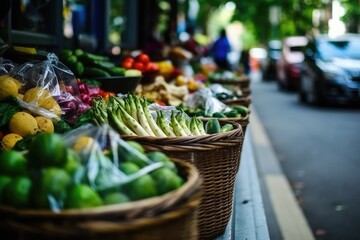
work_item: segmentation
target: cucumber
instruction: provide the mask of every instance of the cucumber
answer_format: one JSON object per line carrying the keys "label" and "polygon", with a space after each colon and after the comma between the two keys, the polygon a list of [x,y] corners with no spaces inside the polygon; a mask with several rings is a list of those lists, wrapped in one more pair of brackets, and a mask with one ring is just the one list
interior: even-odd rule
{"label": "cucumber", "polygon": [[107,72],[101,69],[93,67],[84,67],[83,77],[95,78],[98,77],[110,77],[111,75]]}
{"label": "cucumber", "polygon": [[80,77],[82,76],[84,71],[84,67],[82,63],[80,62],[69,62],[65,64],[74,74],[75,76]]}
{"label": "cucumber", "polygon": [[224,112],[224,115],[229,118],[234,118],[242,116],[235,110],[230,110],[232,111]]}
{"label": "cucumber", "polygon": [[220,131],[223,133],[226,132],[228,132],[234,129],[232,124],[226,124],[222,126]]}
{"label": "cucumber", "polygon": [[74,51],[74,55],[78,57],[84,54],[85,52],[81,49],[77,49]]}
{"label": "cucumber", "polygon": [[109,68],[108,73],[109,71],[110,75],[115,76],[124,76],[125,74],[125,69],[123,68],[114,66],[114,67]]}
{"label": "cucumber", "polygon": [[209,120],[208,120],[205,125],[205,129],[207,134],[213,134],[221,132],[221,127],[219,122],[218,119],[214,118],[213,118]]}
{"label": "cucumber", "polygon": [[212,115],[212,117],[217,118],[225,118],[228,117],[224,114],[220,112],[214,112]]}
{"label": "cucumber", "polygon": [[244,106],[237,106],[233,107],[233,110],[236,110],[240,115],[244,117],[245,116],[250,112],[248,108]]}
{"label": "cucumber", "polygon": [[65,49],[61,51],[59,57],[61,60],[67,59],[68,58],[73,55],[73,54],[72,50]]}

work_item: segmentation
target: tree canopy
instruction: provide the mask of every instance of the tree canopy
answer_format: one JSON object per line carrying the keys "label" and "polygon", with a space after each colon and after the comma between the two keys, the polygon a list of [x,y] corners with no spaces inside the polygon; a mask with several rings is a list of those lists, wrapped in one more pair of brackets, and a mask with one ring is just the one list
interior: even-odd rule
{"label": "tree canopy", "polygon": [[[252,33],[259,43],[264,43],[270,39],[276,38],[280,40],[283,36],[290,35],[303,35],[313,31],[313,26],[312,17],[314,9],[324,10],[325,9],[331,10],[331,0],[253,0],[251,1],[234,1],[236,8],[232,20],[242,22],[246,29]],[[351,32],[358,32],[360,16],[360,0],[341,0],[341,2],[346,9],[346,14],[343,19],[347,24],[348,30]],[[226,4],[228,0],[198,0],[200,5],[199,15],[196,23],[204,28],[206,26],[203,26],[207,21],[211,13],[221,6]],[[270,22],[269,15],[270,9],[276,5],[280,11],[279,20],[279,24],[271,24]],[[327,31],[327,24],[323,24],[318,25],[319,31]],[[322,20],[325,21],[327,16],[326,13]]]}

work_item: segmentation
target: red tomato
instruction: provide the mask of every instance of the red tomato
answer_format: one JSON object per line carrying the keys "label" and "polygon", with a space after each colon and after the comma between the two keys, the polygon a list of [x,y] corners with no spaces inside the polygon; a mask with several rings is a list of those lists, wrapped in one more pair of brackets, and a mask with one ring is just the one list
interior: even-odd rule
{"label": "red tomato", "polygon": [[144,64],[142,62],[138,62],[136,61],[132,64],[132,68],[135,69],[142,71],[144,70]]}
{"label": "red tomato", "polygon": [[146,66],[145,70],[148,71],[156,72],[159,71],[159,67],[158,64],[151,62],[149,62]]}
{"label": "red tomato", "polygon": [[126,62],[122,62],[121,67],[126,68],[124,69],[128,69],[132,68],[133,63],[129,61],[124,61]]}
{"label": "red tomato", "polygon": [[137,62],[140,62],[144,64],[145,65],[147,65],[150,61],[150,59],[148,55],[143,53],[140,53],[140,54],[135,57],[137,58],[135,58]]}
{"label": "red tomato", "polygon": [[117,95],[113,92],[104,92],[103,97],[105,100],[109,100],[110,96],[111,94],[111,96],[115,96]]}
{"label": "red tomato", "polygon": [[135,60],[131,57],[126,57],[126,59],[125,57],[121,63],[121,67],[125,68],[126,69],[130,69]]}

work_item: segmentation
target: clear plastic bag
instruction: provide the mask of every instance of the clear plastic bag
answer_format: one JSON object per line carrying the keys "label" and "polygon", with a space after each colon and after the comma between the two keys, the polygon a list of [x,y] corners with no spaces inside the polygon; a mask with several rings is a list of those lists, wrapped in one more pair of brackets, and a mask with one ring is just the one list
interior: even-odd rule
{"label": "clear plastic bag", "polygon": [[[48,117],[56,118],[55,114],[59,118],[62,114],[66,121],[70,123],[74,122],[78,116],[89,108],[90,106],[82,102],[80,96],[77,81],[73,73],[65,65],[60,62],[55,54],[49,53],[46,61],[39,61],[27,62],[14,68],[9,74],[20,81],[23,85],[19,92],[26,95],[29,90],[34,89],[39,89],[32,92],[39,97],[33,96],[22,101],[22,105],[31,111],[34,111]],[[57,102],[57,111],[53,109],[55,104],[44,103],[44,101],[52,101],[52,100],[48,98],[52,98]],[[48,114],[46,110],[51,111]]]}
{"label": "clear plastic bag", "polygon": [[13,61],[7,60],[9,59],[0,58],[0,75],[7,74],[12,71],[13,68],[14,70],[15,65],[11,62]]}
{"label": "clear plastic bag", "polygon": [[211,115],[216,112],[220,112],[228,110],[231,110],[228,106],[213,96],[213,92],[208,88],[202,88],[190,95],[185,103],[186,106],[193,109],[200,108],[204,109],[205,113],[205,115]]}
{"label": "clear plastic bag", "polygon": [[[79,152],[85,167],[85,178],[91,187],[97,191],[104,191],[118,187],[135,180],[142,176],[163,166],[164,164],[160,162],[154,163],[145,155],[122,139],[118,133],[112,129],[109,125],[105,124],[98,126],[87,124],[67,133],[63,137],[68,146]],[[120,165],[127,161],[132,161],[141,169],[133,174],[127,175],[119,169]],[[82,139],[87,139],[88,144],[83,145],[83,149],[79,151],[79,142]]]}

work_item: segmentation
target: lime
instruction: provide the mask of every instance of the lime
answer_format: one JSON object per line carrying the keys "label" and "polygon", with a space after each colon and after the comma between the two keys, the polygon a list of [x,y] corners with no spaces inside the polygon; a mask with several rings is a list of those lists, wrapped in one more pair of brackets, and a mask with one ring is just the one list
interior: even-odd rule
{"label": "lime", "polygon": [[42,169],[39,177],[35,179],[31,196],[31,199],[34,205],[39,208],[49,208],[49,198],[51,197],[57,201],[62,201],[65,197],[67,189],[71,182],[71,178],[69,174],[65,170],[60,168],[51,167]]}
{"label": "lime", "polygon": [[163,162],[165,167],[170,169],[174,171],[175,172],[177,172],[177,170],[176,166],[170,159],[167,155],[162,152],[158,151],[155,151],[147,153],[147,156],[151,161],[156,162]]}
{"label": "lime", "polygon": [[136,164],[139,168],[143,168],[144,167],[148,164],[146,161],[146,157],[144,153],[140,152],[133,148],[128,149],[122,146],[119,146],[118,150],[119,156],[120,159],[125,162],[131,162]]}
{"label": "lime", "polygon": [[70,188],[71,189],[67,192],[67,196],[65,202],[65,208],[74,208],[79,209],[95,207],[100,206],[104,203],[96,191],[93,190],[90,186],[83,184],[77,184]]}
{"label": "lime", "polygon": [[130,140],[125,142],[127,143],[132,147],[134,148],[141,153],[143,153],[144,155],[145,151],[141,144],[135,141]]}
{"label": "lime", "polygon": [[22,153],[13,150],[9,150],[0,153],[0,173],[3,174],[14,177],[17,176],[26,175],[27,173],[27,161],[25,157]]}
{"label": "lime", "polygon": [[115,192],[107,194],[103,197],[104,205],[107,205],[116,204],[129,202],[130,200],[125,194],[118,192]]}
{"label": "lime", "polygon": [[29,162],[35,167],[59,166],[63,166],[65,164],[67,156],[67,148],[64,141],[60,135],[52,133],[43,132],[36,135],[29,147],[28,158]]}
{"label": "lime", "polygon": [[133,181],[129,183],[124,186],[124,189],[129,197],[133,200],[136,200],[148,198],[152,197],[157,196],[158,192],[157,194],[156,184],[153,178],[148,174],[146,174]]}
{"label": "lime", "polygon": [[139,171],[140,169],[135,163],[129,162],[124,162],[119,165],[119,169],[127,175],[130,175],[135,173]]}
{"label": "lime", "polygon": [[151,175],[154,179],[156,183],[157,190],[159,194],[163,194],[176,189],[182,186],[183,182],[183,179],[174,172],[168,168],[160,168],[151,173]]}
{"label": "lime", "polygon": [[0,204],[2,201],[2,193],[8,183],[10,183],[12,179],[8,176],[4,175],[0,175]]}
{"label": "lime", "polygon": [[27,177],[21,176],[15,178],[10,182],[7,184],[3,190],[3,202],[14,207],[21,208],[28,206],[29,200],[29,195],[32,183],[30,179]]}
{"label": "lime", "polygon": [[72,149],[68,148],[70,149],[67,149],[67,157],[66,162],[64,168],[71,176],[73,176],[75,172],[78,168],[82,166],[81,161],[81,159],[77,152],[76,152]]}

